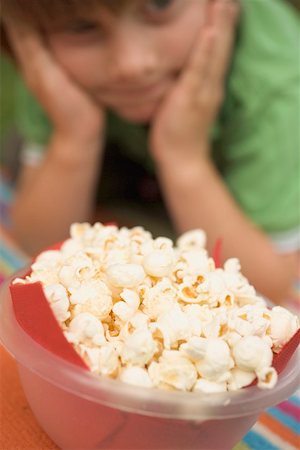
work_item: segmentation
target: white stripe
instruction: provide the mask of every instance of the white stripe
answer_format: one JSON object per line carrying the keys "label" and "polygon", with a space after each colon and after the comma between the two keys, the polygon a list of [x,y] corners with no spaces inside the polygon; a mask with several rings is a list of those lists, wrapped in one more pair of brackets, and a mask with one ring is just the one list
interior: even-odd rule
{"label": "white stripe", "polygon": [[287,253],[295,251],[300,249],[300,228],[299,226],[295,228],[284,232],[277,233],[273,233],[269,234],[270,237],[272,242],[276,249],[279,253]]}
{"label": "white stripe", "polygon": [[257,432],[257,433],[265,438],[272,444],[282,450],[298,450],[298,449],[282,439],[281,437],[276,434],[275,434],[268,428],[264,425],[259,422],[257,422],[253,428],[253,430]]}
{"label": "white stripe", "polygon": [[300,400],[300,388],[292,395],[295,396]]}
{"label": "white stripe", "polygon": [[21,163],[25,165],[33,166],[37,166],[40,165],[45,156],[45,150],[44,146],[36,144],[26,144],[22,149],[21,156],[20,154]]}

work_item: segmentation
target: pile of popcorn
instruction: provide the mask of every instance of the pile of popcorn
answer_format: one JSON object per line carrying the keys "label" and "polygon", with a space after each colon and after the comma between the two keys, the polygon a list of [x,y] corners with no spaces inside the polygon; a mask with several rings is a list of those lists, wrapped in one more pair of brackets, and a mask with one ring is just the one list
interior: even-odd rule
{"label": "pile of popcorn", "polygon": [[111,377],[138,386],[210,393],[237,390],[248,385],[257,377],[259,388],[272,388],[277,382],[277,372],[272,366],[273,353],[279,352],[283,346],[295,333],[299,327],[298,318],[280,306],[269,309],[264,301],[241,273],[239,261],[235,259],[228,259],[222,268],[216,268],[214,260],[207,254],[205,233],[201,230],[193,230],[180,236],[175,246],[170,239],[163,237],[155,238],[141,227],[129,229],[97,223],[93,226],[84,223],[71,225],[71,238],[65,241],[59,250],[48,250],[40,254],[32,265],[32,273],[24,279],[16,279],[15,283],[29,283],[41,281],[46,296],[66,338],[74,347],[94,373]]}

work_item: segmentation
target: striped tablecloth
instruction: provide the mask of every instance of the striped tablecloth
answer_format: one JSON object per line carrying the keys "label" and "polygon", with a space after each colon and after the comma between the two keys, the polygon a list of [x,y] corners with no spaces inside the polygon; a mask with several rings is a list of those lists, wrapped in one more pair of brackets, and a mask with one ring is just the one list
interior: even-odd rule
{"label": "striped tablecloth", "polygon": [[[285,401],[275,407],[269,408],[266,412],[262,414],[259,420],[247,434],[241,442],[235,446],[234,450],[300,450],[300,389],[295,394]],[[1,245],[0,250],[0,280],[2,281],[11,274],[25,265],[29,260],[27,256],[18,249],[7,230],[3,226],[0,230]],[[45,437],[43,436],[44,441],[43,449],[40,446],[30,447],[30,450],[41,450],[57,448],[53,443],[45,444]],[[295,309],[296,301],[295,294],[290,303],[291,308]],[[28,444],[23,447],[18,446],[18,450],[29,450]],[[6,205],[2,203],[1,208],[1,213],[5,213]],[[1,196],[8,198],[9,193],[2,191]],[[300,295],[300,283],[298,283],[296,289]],[[34,433],[43,433],[40,429]],[[17,450],[12,445],[11,450]],[[0,450],[9,450],[3,448]]]}

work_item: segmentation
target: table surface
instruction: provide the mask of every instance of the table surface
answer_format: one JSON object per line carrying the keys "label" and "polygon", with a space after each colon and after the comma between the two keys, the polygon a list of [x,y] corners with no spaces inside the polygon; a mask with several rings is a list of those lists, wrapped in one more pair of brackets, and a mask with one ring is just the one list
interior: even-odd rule
{"label": "table surface", "polygon": [[[0,450],[36,450],[59,449],[40,427],[34,417],[29,407],[20,383],[16,366],[13,358],[0,346],[0,370],[1,380],[0,385],[1,417]],[[293,396],[275,407],[270,408],[260,416],[259,420],[238,445],[233,450],[298,450],[300,446],[300,389]],[[4,280],[14,272],[24,266],[30,259],[19,249],[7,230],[2,227],[0,231],[0,282]],[[290,308],[295,308],[297,301],[294,295],[289,304]],[[299,282],[295,289],[300,293],[300,286]]]}

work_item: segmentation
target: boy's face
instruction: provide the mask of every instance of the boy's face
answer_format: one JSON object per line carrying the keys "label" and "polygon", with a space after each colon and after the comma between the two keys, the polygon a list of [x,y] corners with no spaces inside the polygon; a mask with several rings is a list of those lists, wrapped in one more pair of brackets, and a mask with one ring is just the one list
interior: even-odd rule
{"label": "boy's face", "polygon": [[113,110],[130,122],[145,123],[151,120],[160,102],[169,92],[185,64],[206,17],[206,8],[208,0],[131,0],[118,15],[100,4],[99,8],[91,14],[76,20],[67,21],[46,33],[46,39],[57,60],[76,81],[100,104]]}

